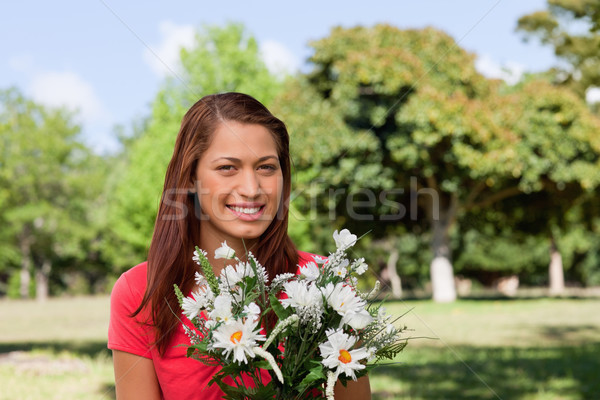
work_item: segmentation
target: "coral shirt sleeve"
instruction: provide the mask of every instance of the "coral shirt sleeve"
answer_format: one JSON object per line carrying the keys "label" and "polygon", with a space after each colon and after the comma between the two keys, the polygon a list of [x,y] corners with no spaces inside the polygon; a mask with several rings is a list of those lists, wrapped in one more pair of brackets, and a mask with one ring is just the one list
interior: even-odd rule
{"label": "coral shirt sleeve", "polygon": [[145,264],[140,265],[125,273],[118,279],[113,288],[111,295],[110,317],[108,333],[108,348],[114,350],[118,350],[130,353],[147,358],[152,358],[151,350],[152,344],[152,328],[145,323],[147,320],[143,312],[133,317],[130,316],[139,306],[145,290]]}

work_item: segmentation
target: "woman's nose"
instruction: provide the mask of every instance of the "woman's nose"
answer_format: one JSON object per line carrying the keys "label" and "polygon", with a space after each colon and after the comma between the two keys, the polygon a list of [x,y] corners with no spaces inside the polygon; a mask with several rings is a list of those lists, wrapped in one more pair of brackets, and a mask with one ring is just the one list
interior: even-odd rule
{"label": "woman's nose", "polygon": [[238,193],[242,196],[249,198],[254,198],[258,196],[260,192],[260,181],[256,175],[255,171],[248,171],[243,174],[240,174],[240,182],[238,182]]}

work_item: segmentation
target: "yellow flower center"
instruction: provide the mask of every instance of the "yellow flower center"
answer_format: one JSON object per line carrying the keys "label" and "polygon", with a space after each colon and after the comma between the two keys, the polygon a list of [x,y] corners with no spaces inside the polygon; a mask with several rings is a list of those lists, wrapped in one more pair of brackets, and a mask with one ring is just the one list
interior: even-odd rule
{"label": "yellow flower center", "polygon": [[237,331],[233,333],[230,338],[230,341],[235,344],[240,342],[242,337],[242,331]]}
{"label": "yellow flower center", "polygon": [[346,364],[352,361],[352,358],[350,354],[347,350],[346,350],[343,349],[339,351],[340,357],[339,355],[338,360],[345,364]]}

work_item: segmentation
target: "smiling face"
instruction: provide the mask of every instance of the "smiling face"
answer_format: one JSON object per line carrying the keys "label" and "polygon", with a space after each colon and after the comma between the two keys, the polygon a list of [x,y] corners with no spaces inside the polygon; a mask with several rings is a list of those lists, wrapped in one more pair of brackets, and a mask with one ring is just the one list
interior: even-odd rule
{"label": "smiling face", "polygon": [[247,248],[267,229],[277,214],[281,200],[283,187],[283,178],[278,156],[276,143],[271,133],[264,126],[227,121],[220,124],[214,133],[209,147],[202,155],[197,165],[195,186],[201,207],[203,220],[201,224],[201,247],[208,250],[217,248],[224,239],[238,252],[243,249],[242,238]]}

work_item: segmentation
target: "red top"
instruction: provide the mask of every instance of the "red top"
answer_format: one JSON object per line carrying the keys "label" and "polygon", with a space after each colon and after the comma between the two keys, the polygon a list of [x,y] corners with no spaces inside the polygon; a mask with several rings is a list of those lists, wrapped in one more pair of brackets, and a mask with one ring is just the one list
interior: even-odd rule
{"label": "red top", "polygon": [[[176,345],[190,343],[181,323],[177,323],[174,334],[164,356],[161,357],[156,346],[153,346],[153,329],[139,321],[145,321],[148,314],[143,312],[132,318],[130,316],[140,304],[146,288],[147,280],[147,261],[134,267],[122,274],[115,284],[111,294],[111,300],[110,319],[108,331],[108,349],[127,352],[153,360],[154,366],[163,397],[167,400],[206,400],[221,399],[224,395],[217,385],[208,386],[209,381],[220,367],[207,366],[199,361],[186,357],[186,347]],[[301,266],[308,262],[313,260],[313,255],[305,252],[299,252],[299,261]],[[263,370],[263,378],[265,382],[270,381],[270,375]],[[189,324],[189,320],[181,313],[181,319]]]}

